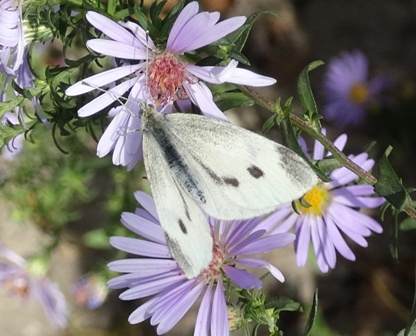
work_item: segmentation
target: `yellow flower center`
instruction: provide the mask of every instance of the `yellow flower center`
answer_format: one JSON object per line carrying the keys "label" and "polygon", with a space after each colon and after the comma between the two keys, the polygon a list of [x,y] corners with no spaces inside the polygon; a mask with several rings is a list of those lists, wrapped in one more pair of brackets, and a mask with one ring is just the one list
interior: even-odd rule
{"label": "yellow flower center", "polygon": [[362,104],[367,101],[369,95],[369,91],[367,86],[366,85],[361,83],[357,83],[357,84],[352,85],[349,92],[349,96],[352,102],[356,103],[357,104]]}
{"label": "yellow flower center", "polygon": [[324,185],[323,183],[320,183],[315,186],[307,193],[304,195],[303,199],[299,201],[299,200],[295,202],[295,206],[298,212],[305,214],[312,214],[318,216],[322,216],[329,204],[331,199],[329,191]]}

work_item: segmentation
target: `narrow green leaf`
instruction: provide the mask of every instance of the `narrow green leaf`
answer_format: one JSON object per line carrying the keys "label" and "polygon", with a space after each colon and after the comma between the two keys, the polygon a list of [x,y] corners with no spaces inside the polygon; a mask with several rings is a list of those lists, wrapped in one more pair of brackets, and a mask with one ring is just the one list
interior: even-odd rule
{"label": "narrow green leaf", "polygon": [[275,11],[269,10],[265,10],[263,11],[259,11],[254,13],[248,17],[244,25],[238,30],[238,34],[237,32],[230,35],[230,37],[234,37],[233,43],[234,45],[234,50],[241,52],[243,48],[247,41],[250,32],[252,28],[255,21],[261,16],[265,14],[270,14],[278,18],[278,13]]}
{"label": "narrow green leaf", "polygon": [[398,177],[390,163],[388,158],[393,148],[389,146],[386,150],[379,162],[376,168],[377,183],[374,185],[374,189],[378,195],[383,197],[398,210],[402,210],[409,200],[409,197],[407,192],[401,181]]}
{"label": "narrow green leaf", "polygon": [[309,314],[307,323],[306,323],[304,331],[303,336],[307,336],[311,334],[310,333],[314,324],[316,317],[317,313],[318,301],[318,289],[316,289],[314,294],[313,299],[312,306]]}
{"label": "narrow green leaf", "polygon": [[9,112],[13,110],[14,108],[18,106],[23,102],[24,98],[25,97],[20,96],[18,97],[17,97],[13,100],[11,100],[7,102],[0,102],[0,118],[7,112]]}
{"label": "narrow green leaf", "polygon": [[233,108],[237,108],[243,106],[251,106],[254,104],[253,100],[252,100],[242,93],[240,92],[223,92],[225,93],[214,94],[214,100],[218,107],[223,111],[229,110],[229,109]]}
{"label": "narrow green leaf", "polygon": [[298,80],[297,87],[298,94],[300,98],[301,104],[306,115],[308,115],[309,120],[319,120],[318,113],[316,104],[310,84],[309,77],[309,72],[320,66],[324,64],[322,61],[318,60],[311,63],[306,66],[301,73]]}

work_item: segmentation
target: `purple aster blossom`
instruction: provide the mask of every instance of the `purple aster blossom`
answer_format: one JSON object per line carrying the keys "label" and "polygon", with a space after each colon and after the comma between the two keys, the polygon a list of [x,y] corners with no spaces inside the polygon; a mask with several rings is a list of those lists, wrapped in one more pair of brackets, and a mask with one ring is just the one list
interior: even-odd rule
{"label": "purple aster blossom", "polygon": [[365,55],[359,51],[355,51],[350,53],[344,52],[338,57],[331,60],[328,65],[328,69],[325,75],[323,90],[327,102],[323,109],[323,114],[330,120],[334,121],[339,128],[343,128],[349,125],[353,126],[362,123],[370,106],[375,103],[379,102],[381,93],[388,86],[388,79],[384,76],[379,76],[370,80],[368,73],[369,72],[368,61]]}
{"label": "purple aster blossom", "polygon": [[[266,86],[276,83],[274,79],[256,74],[248,70],[237,68],[238,62],[232,59],[227,66],[197,66],[189,62],[184,54],[212,43],[231,33],[243,25],[247,18],[241,16],[218,22],[220,13],[198,12],[200,5],[195,1],[186,5],[172,26],[165,49],[159,49],[142,28],[133,22],[117,23],[95,12],[88,12],[86,17],[91,24],[107,35],[111,39],[93,39],[87,42],[87,46],[95,52],[124,60],[124,65],[92,76],[73,85],[66,90],[66,95],[75,96],[89,92],[99,87],[112,87],[77,111],[80,117],[87,117],[100,111],[118,99],[130,89],[129,98],[138,108],[121,107],[116,111],[124,115],[113,119],[110,132],[100,140],[98,155],[102,156],[114,149],[113,164],[134,166],[131,162],[140,160],[142,156],[141,149],[141,141],[120,140],[120,137],[127,137],[133,134],[132,130],[138,131],[140,137],[141,122],[130,120],[133,118],[138,119],[141,103],[157,106],[166,113],[171,110],[164,108],[177,101],[188,99],[200,108],[203,114],[221,119],[226,119],[224,115],[214,103],[212,93],[202,81],[215,84],[228,82],[241,85]],[[114,86],[114,82],[124,78],[128,79]],[[139,158],[133,158],[131,153],[138,154]],[[130,64],[131,61],[138,64]]]}
{"label": "purple aster blossom", "polygon": [[[363,185],[353,184],[358,178],[356,174],[344,167],[334,170],[329,176],[332,181],[326,183],[320,182],[303,197],[310,206],[306,207],[297,200],[296,204],[296,213],[291,204],[281,205],[276,212],[270,216],[270,220],[274,220],[278,227],[272,230],[271,233],[286,232],[295,227],[296,240],[295,245],[298,266],[304,266],[309,252],[310,240],[312,242],[319,269],[323,272],[335,268],[337,251],[346,259],[354,261],[355,255],[346,242],[345,236],[364,248],[368,246],[366,239],[372,232],[380,233],[384,230],[379,223],[370,217],[358,211],[358,208],[372,209],[380,206],[385,200],[381,197],[374,197],[374,188],[370,185]],[[350,154],[349,158],[362,168],[368,171],[374,166],[374,160],[368,158],[367,152],[355,156]],[[316,140],[312,160],[322,160],[326,154],[324,147]],[[342,151],[348,138],[344,133],[333,142]],[[302,141],[301,143],[306,154],[306,145]]]}
{"label": "purple aster blossom", "polygon": [[[149,318],[152,325],[157,325],[157,331],[159,335],[167,333],[184,315],[202,294],[202,300],[197,317],[194,335],[229,335],[229,329],[226,298],[224,293],[226,284],[233,284],[243,289],[262,288],[261,280],[247,272],[244,268],[266,268],[278,281],[284,282],[283,274],[275,267],[265,260],[250,256],[252,254],[264,253],[291,243],[294,239],[294,235],[289,233],[280,233],[266,236],[265,232],[275,223],[267,219],[262,220],[257,218],[243,221],[228,222],[215,220],[211,218],[207,219],[207,225],[211,226],[213,238],[213,259],[208,268],[195,278],[189,280],[172,257],[165,240],[164,234],[159,222],[154,202],[150,196],[142,192],[136,192],[135,197],[144,209],[138,208],[135,213],[122,213],[121,220],[123,225],[144,239],[121,237],[110,237],[110,243],[116,248],[138,256],[137,258],[125,259],[112,262],[108,265],[110,270],[124,274],[110,280],[107,285],[113,289],[128,288],[119,297],[123,300],[132,300],[149,297],[148,301],[136,309],[129,317],[129,322],[133,324],[141,322]],[[263,229],[257,230],[258,223],[262,223]]]}
{"label": "purple aster blossom", "polygon": [[58,328],[66,328],[68,316],[68,312],[65,299],[63,295],[56,284],[52,282],[45,276],[38,276],[32,275],[33,271],[30,271],[31,265],[23,258],[0,243],[0,256],[7,260],[7,262],[0,262],[0,285],[6,287],[13,296],[17,296],[24,300],[31,298],[38,300],[41,304],[51,324]]}
{"label": "purple aster blossom", "polygon": [[4,72],[9,76],[14,76],[23,62],[25,51],[25,42],[22,21],[22,5],[23,1],[9,0],[0,0],[0,72]]}
{"label": "purple aster blossom", "polygon": [[103,303],[107,297],[108,291],[105,281],[100,275],[96,274],[89,274],[79,277],[77,280],[71,287],[70,290],[75,300],[78,305],[84,305],[90,309],[96,309],[100,307]]}

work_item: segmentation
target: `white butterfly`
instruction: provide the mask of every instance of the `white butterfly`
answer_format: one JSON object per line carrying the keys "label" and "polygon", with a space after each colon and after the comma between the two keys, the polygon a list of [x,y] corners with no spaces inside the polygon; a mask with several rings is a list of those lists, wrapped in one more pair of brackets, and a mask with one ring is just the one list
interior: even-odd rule
{"label": "white butterfly", "polygon": [[204,212],[217,219],[226,220],[244,219],[270,213],[280,204],[292,201],[301,197],[318,182],[317,176],[304,160],[291,150],[259,135],[226,122],[199,115],[179,113],[161,114],[151,107],[143,105],[142,114],[143,149],[145,168],[161,224],[164,230],[171,253],[188,278],[193,278],[209,265],[212,259],[212,239],[209,226]]}

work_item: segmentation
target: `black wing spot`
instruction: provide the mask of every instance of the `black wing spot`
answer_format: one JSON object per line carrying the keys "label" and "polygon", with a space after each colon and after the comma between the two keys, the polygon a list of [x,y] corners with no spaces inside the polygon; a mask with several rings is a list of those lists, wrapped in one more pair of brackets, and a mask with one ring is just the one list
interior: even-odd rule
{"label": "black wing spot", "polygon": [[264,176],[264,172],[258,167],[254,165],[253,165],[248,168],[247,169],[250,174],[255,178],[257,179],[263,176]]}
{"label": "black wing spot", "polygon": [[185,225],[181,219],[179,219],[178,222],[179,226],[181,230],[184,234],[187,234],[187,229]]}
{"label": "black wing spot", "polygon": [[208,174],[214,181],[215,183],[220,184],[221,184],[221,178],[217,175],[216,175],[214,171],[213,171],[208,167],[201,162],[198,163],[201,165],[201,166]]}
{"label": "black wing spot", "polygon": [[223,177],[223,180],[226,185],[230,185],[234,187],[238,187],[239,186],[239,182],[236,178],[232,177]]}

